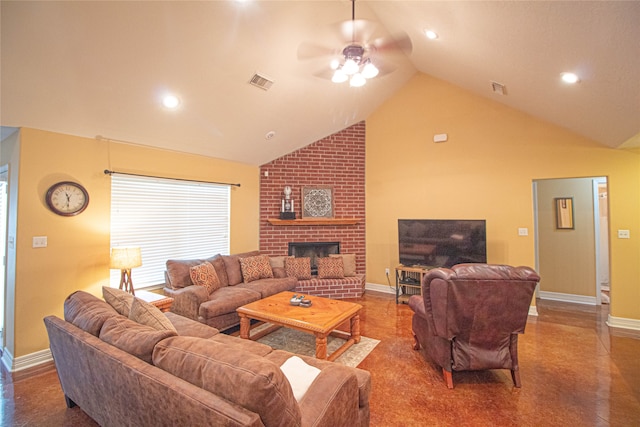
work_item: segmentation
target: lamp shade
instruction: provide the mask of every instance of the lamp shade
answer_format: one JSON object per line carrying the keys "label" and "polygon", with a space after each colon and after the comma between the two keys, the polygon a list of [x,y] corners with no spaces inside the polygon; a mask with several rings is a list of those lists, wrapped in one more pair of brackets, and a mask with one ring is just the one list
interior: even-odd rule
{"label": "lamp shade", "polygon": [[130,269],[136,267],[142,266],[141,255],[141,251],[140,247],[120,247],[118,248],[112,248],[110,256],[110,268],[115,269]]}

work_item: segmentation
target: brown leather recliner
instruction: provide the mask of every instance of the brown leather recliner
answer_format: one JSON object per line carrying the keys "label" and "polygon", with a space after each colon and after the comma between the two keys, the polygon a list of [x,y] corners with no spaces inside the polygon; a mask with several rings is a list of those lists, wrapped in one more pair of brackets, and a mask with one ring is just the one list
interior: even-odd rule
{"label": "brown leather recliner", "polygon": [[499,369],[510,369],[515,387],[521,387],[519,372],[517,348],[518,334],[524,333],[529,308],[535,288],[540,279],[537,273],[529,267],[514,267],[503,265],[475,264],[459,264],[450,269],[440,268],[430,270],[424,277],[421,285],[422,295],[412,295],[409,300],[409,305],[414,312],[412,325],[415,342],[414,349],[424,348],[431,359],[442,368],[445,381],[449,389],[453,387],[452,371]]}

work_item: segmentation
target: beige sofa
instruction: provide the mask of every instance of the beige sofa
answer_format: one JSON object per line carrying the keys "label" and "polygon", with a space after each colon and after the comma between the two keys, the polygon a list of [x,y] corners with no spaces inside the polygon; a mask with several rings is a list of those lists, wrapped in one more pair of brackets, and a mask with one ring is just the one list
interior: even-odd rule
{"label": "beige sofa", "polygon": [[[44,319],[61,385],[69,408],[76,405],[102,426],[134,425],[139,426],[207,425],[224,426],[365,426],[369,424],[370,374],[365,371],[311,358],[300,356],[308,366],[317,367],[320,371],[298,402],[294,396],[289,380],[280,367],[294,355],[251,341],[243,340],[220,333],[215,329],[173,313],[152,312],[152,321],[169,321],[168,329],[139,323],[117,312],[113,306],[87,292],[77,291],[65,300],[65,321],[52,315]],[[138,306],[151,312],[149,304],[137,302]]]}
{"label": "beige sofa", "polygon": [[[182,260],[167,260],[166,265],[167,269],[165,274],[166,282],[163,293],[175,299],[170,310],[175,313],[193,319],[222,331],[239,324],[239,317],[235,309],[239,307],[260,299],[285,291],[294,290],[298,280],[294,277],[287,277],[283,269],[271,268],[271,274],[275,277],[247,281],[243,275],[240,259],[255,257],[261,254],[258,251],[229,255],[219,255],[206,259]],[[194,285],[190,273],[190,269],[207,261],[213,265],[219,282],[219,287],[210,293],[202,286]]]}

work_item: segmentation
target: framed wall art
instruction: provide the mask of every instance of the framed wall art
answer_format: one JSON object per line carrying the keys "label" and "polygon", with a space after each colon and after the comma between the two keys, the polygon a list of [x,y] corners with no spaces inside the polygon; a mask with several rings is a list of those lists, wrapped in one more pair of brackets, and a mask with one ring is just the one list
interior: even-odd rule
{"label": "framed wall art", "polygon": [[334,218],[334,206],[333,187],[327,186],[316,186],[312,187],[302,187],[302,218]]}
{"label": "framed wall art", "polygon": [[573,199],[574,198],[568,197],[564,197],[562,198],[555,198],[556,220],[556,229],[574,229]]}

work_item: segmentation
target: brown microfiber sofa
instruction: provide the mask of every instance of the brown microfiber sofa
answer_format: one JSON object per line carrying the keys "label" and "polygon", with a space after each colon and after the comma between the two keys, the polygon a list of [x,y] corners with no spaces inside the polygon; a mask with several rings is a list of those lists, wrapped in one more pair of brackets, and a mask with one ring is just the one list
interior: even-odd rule
{"label": "brown microfiber sofa", "polygon": [[369,424],[370,374],[366,371],[312,358],[300,356],[306,363],[321,370],[300,401],[296,401],[289,383],[279,367],[293,355],[259,343],[222,334],[215,329],[173,313],[153,313],[169,320],[175,330],[160,329],[138,323],[120,314],[105,301],[83,291],[77,291],[68,297],[64,305],[65,320],[50,315],[44,319],[61,385],[69,408],[76,405],[102,426],[208,426],[365,426]]}
{"label": "brown microfiber sofa", "polygon": [[[170,310],[177,314],[193,319],[222,331],[239,324],[239,317],[235,309],[239,307],[260,299],[285,291],[293,291],[296,287],[298,280],[294,277],[287,277],[283,269],[273,268],[273,278],[264,278],[245,283],[241,269],[240,258],[248,258],[260,255],[259,250],[231,255],[219,255],[206,259],[182,260],[167,260],[166,265],[166,284],[164,288],[165,295],[175,298]],[[220,283],[220,287],[209,294],[205,287],[194,285],[190,276],[190,268],[203,263],[208,261],[213,265]]]}

